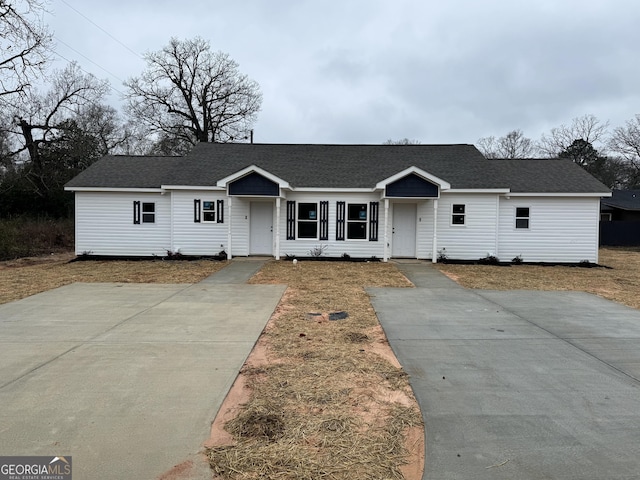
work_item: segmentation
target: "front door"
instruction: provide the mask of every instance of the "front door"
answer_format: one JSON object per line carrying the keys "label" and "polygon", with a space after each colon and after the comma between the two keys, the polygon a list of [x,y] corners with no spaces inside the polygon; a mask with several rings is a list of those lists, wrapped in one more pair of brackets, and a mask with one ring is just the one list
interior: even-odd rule
{"label": "front door", "polygon": [[272,203],[266,202],[250,202],[250,238],[249,253],[252,255],[273,255],[273,207]]}
{"label": "front door", "polygon": [[416,204],[402,203],[395,203],[393,207],[392,244],[392,257],[403,257],[416,258],[416,227],[417,209]]}

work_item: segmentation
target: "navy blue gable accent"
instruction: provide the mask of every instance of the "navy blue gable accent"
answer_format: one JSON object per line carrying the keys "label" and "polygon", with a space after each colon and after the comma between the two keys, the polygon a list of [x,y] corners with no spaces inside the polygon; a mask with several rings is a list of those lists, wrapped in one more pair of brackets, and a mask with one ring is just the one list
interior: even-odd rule
{"label": "navy blue gable accent", "polygon": [[229,184],[229,195],[244,195],[267,196],[279,196],[279,185],[263,176],[255,172],[253,172]]}
{"label": "navy blue gable accent", "polygon": [[386,197],[421,197],[438,198],[438,186],[422,178],[415,174],[410,174],[386,186]]}

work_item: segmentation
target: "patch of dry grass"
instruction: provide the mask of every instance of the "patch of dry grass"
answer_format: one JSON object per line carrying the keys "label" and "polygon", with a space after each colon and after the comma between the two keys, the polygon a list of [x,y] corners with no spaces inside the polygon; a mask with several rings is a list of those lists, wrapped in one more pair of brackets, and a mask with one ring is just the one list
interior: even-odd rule
{"label": "patch of dry grass", "polygon": [[[234,436],[235,444],[209,448],[208,453],[214,472],[222,478],[342,479],[365,478],[403,479],[400,468],[407,460],[404,437],[408,428],[421,425],[421,417],[404,371],[376,353],[376,346],[386,342],[364,286],[410,287],[410,283],[392,264],[372,263],[311,262],[269,262],[249,283],[284,283],[290,286],[260,341],[267,349],[267,359],[260,365],[245,368],[242,373],[252,393],[249,401],[225,428]],[[327,313],[345,310],[349,315],[346,320],[329,321]]]}
{"label": "patch of dry grass", "polygon": [[589,292],[635,308],[640,308],[640,248],[601,248],[600,253],[599,264],[611,268],[587,268],[559,266],[516,265],[507,267],[480,265],[464,265],[436,264],[437,268],[467,288],[506,290],[524,289],[531,290],[572,290]]}
{"label": "patch of dry grass", "polygon": [[152,283],[195,283],[224,267],[228,263],[208,260],[188,261],[173,261],[151,260],[129,261],[93,260],[68,263],[75,257],[72,253],[33,258],[24,258],[12,261],[0,262],[0,304],[19,299],[68,284],[76,282]]}

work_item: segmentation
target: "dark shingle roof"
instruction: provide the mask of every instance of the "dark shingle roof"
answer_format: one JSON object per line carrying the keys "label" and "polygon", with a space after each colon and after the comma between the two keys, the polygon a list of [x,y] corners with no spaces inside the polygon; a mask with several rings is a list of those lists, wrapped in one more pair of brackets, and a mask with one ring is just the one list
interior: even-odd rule
{"label": "dark shingle roof", "polygon": [[181,157],[131,156],[105,156],[93,164],[66,184],[67,187],[93,187],[116,188],[158,188],[164,184],[170,183],[171,173],[182,159]]}
{"label": "dark shingle roof", "polygon": [[611,198],[603,198],[601,201],[602,205],[632,211],[640,211],[640,190],[613,190]]}
{"label": "dark shingle roof", "polygon": [[501,159],[489,161],[497,170],[496,175],[506,181],[512,192],[517,193],[537,192],[542,193],[609,193],[610,189],[600,182],[578,165],[567,159],[526,159],[514,160]]}
{"label": "dark shingle roof", "polygon": [[206,186],[216,185],[217,181],[252,165],[257,166],[286,181],[293,187],[346,188],[372,188],[378,183],[410,167],[417,167],[448,182],[455,189],[511,188],[515,192],[608,192],[607,188],[570,161],[560,160],[486,160],[473,145],[337,145],[228,144],[200,143],[185,157],[134,157],[112,156],[104,157],[68,183],[68,187],[89,187],[158,188],[163,185]]}

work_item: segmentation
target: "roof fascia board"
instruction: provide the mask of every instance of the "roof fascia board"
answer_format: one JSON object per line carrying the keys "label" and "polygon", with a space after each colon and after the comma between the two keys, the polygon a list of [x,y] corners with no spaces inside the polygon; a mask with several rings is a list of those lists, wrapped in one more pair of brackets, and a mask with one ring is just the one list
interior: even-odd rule
{"label": "roof fascia board", "polygon": [[106,187],[64,187],[64,191],[83,192],[112,192],[135,193],[162,193],[165,191],[161,188],[138,188]]}
{"label": "roof fascia board", "polygon": [[376,185],[376,189],[385,189],[387,185],[407,176],[411,174],[415,174],[432,183],[436,184],[440,190],[449,190],[451,187],[449,183],[444,180],[429,173],[417,167],[413,166],[383,180]]}
{"label": "roof fascia board", "polygon": [[225,191],[225,187],[211,186],[197,186],[175,185],[162,185],[162,188],[166,190],[196,190],[219,191]]}
{"label": "roof fascia board", "polygon": [[311,187],[295,187],[288,190],[295,192],[311,192],[342,193],[370,193],[374,192],[378,190],[377,188],[333,188]]}
{"label": "roof fascia board", "polygon": [[611,192],[607,193],[585,192],[581,193],[561,192],[550,193],[532,192],[528,193],[519,192],[515,193],[509,193],[504,195],[510,197],[599,197],[611,197]]}
{"label": "roof fascia board", "polygon": [[609,204],[602,201],[602,205],[609,208],[614,209],[620,210],[633,212],[640,211],[640,208],[623,207],[616,205]]}
{"label": "roof fascia board", "polygon": [[488,188],[482,189],[450,189],[443,193],[447,194],[458,193],[463,194],[471,193],[494,194],[510,194],[510,188],[494,188],[496,189]]}
{"label": "roof fascia board", "polygon": [[249,174],[254,172],[259,174],[272,181],[273,182],[278,184],[280,188],[290,188],[289,183],[283,179],[278,177],[259,167],[255,165],[251,165],[237,172],[222,179],[217,182],[217,186],[220,187],[227,188],[228,184],[245,176]]}

